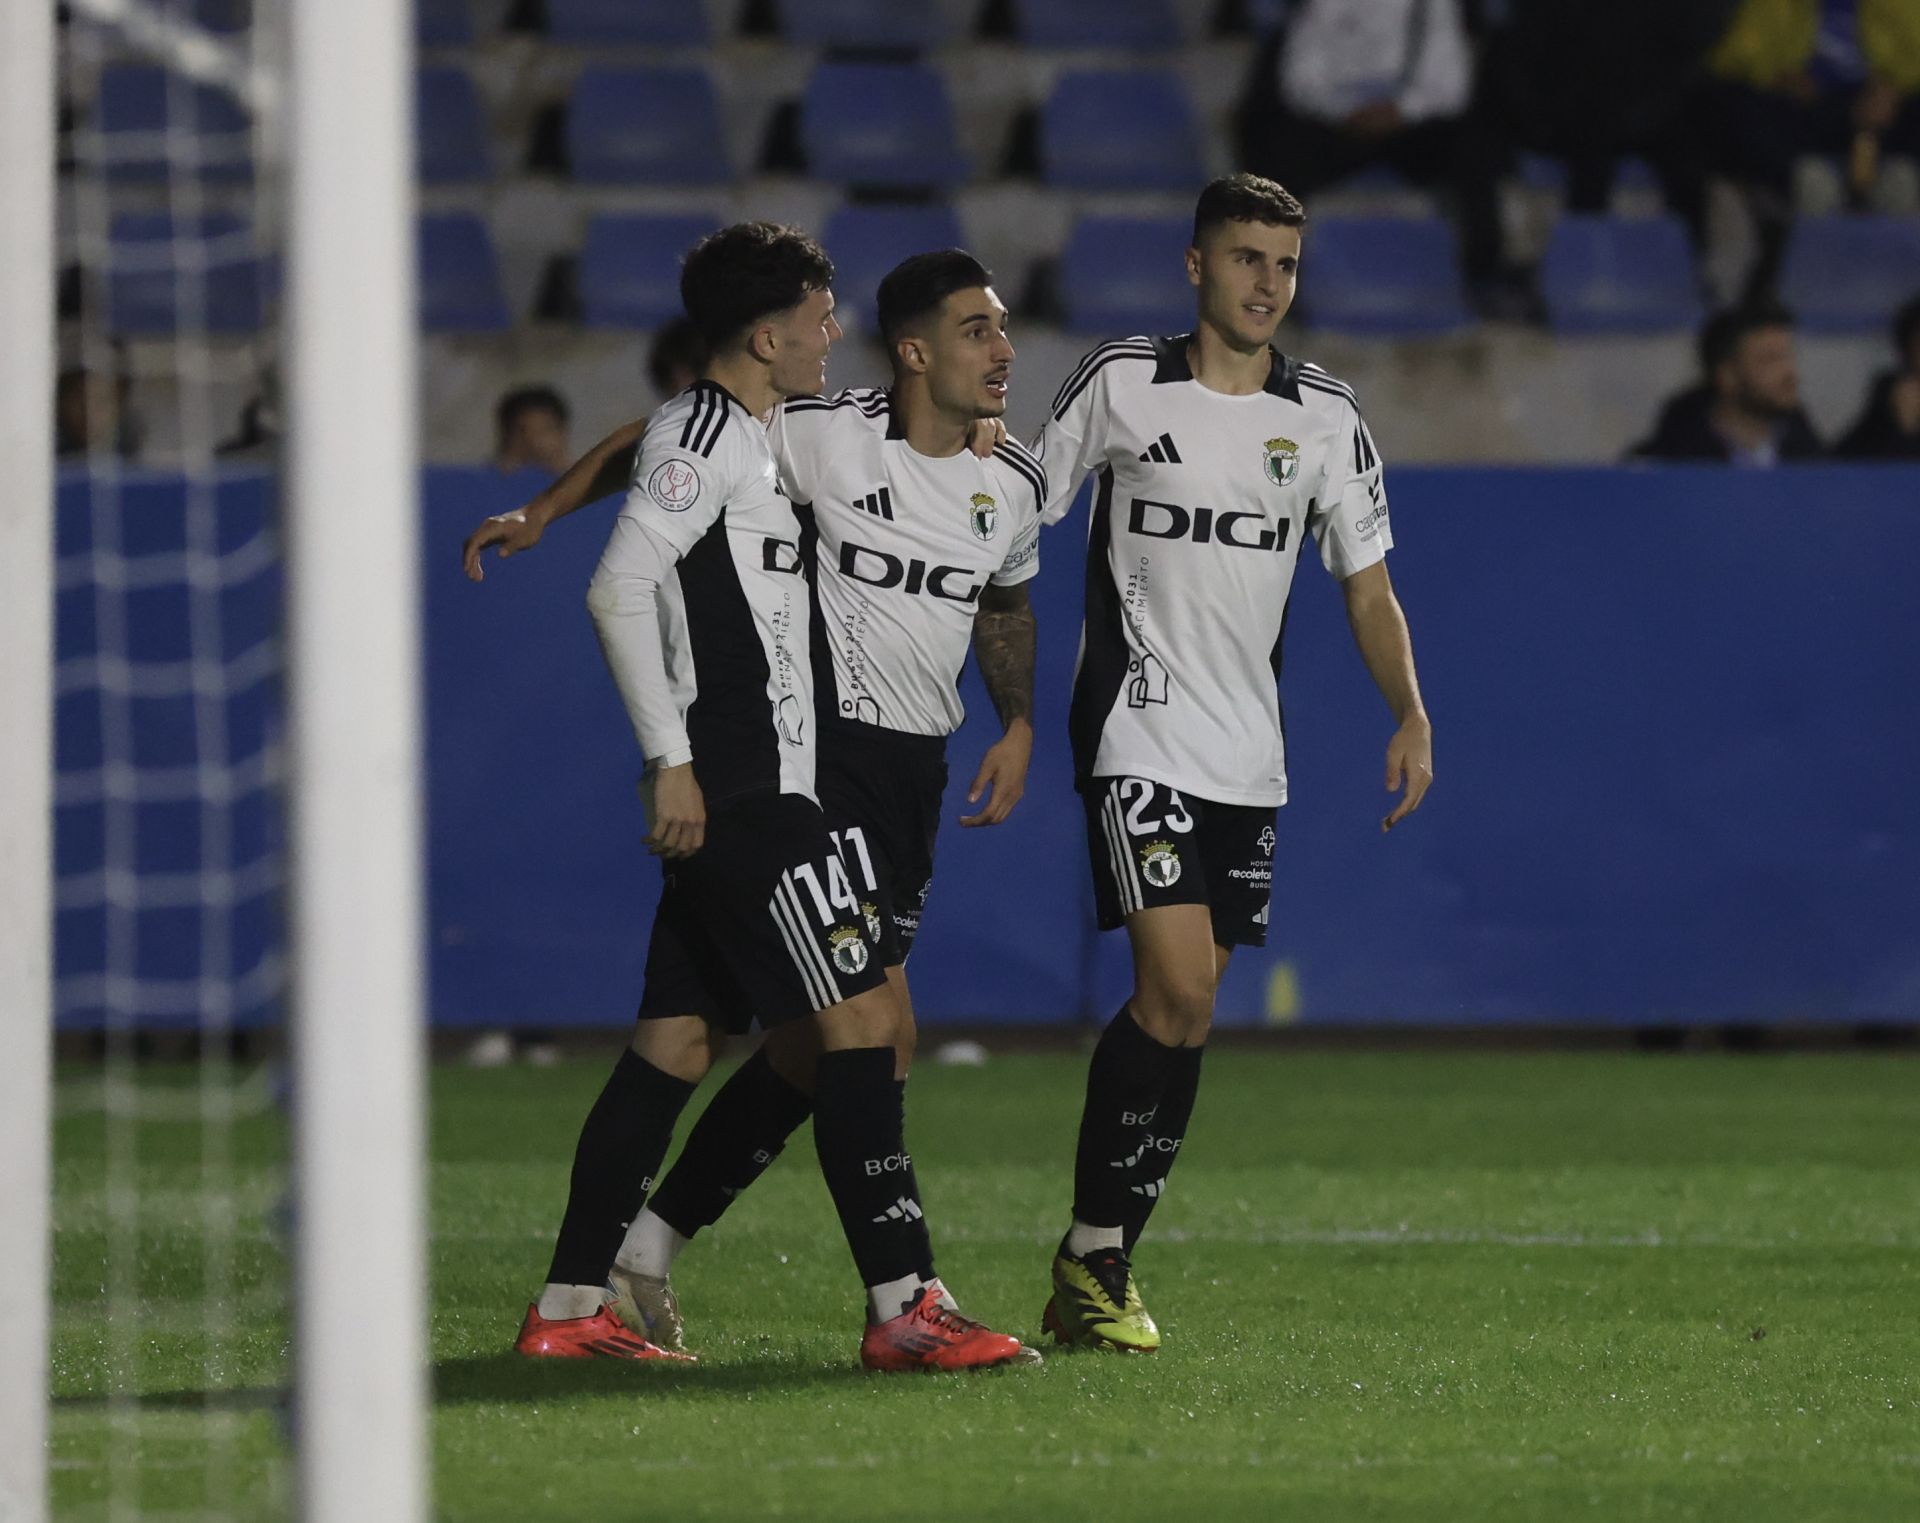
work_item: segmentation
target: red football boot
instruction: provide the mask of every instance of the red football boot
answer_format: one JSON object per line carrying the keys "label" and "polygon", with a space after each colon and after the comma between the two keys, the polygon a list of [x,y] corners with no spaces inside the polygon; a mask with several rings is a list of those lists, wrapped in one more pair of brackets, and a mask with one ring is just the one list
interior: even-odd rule
{"label": "red football boot", "polygon": [[593,1316],[550,1320],[539,1316],[536,1303],[530,1303],[514,1346],[517,1353],[534,1358],[605,1358],[634,1361],[661,1359],[695,1363],[692,1355],[663,1349],[632,1334],[607,1305]]}
{"label": "red football boot", "polygon": [[966,1370],[1037,1361],[1037,1354],[1012,1337],[994,1331],[943,1306],[936,1286],[927,1286],[908,1310],[888,1321],[867,1326],[861,1345],[861,1363],[868,1371]]}

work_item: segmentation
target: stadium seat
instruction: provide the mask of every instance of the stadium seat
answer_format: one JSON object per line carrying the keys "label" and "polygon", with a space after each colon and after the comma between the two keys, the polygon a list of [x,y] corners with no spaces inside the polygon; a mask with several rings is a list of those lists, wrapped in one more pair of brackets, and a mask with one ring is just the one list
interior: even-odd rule
{"label": "stadium seat", "polygon": [[1630,218],[1568,214],[1556,223],[1540,269],[1541,292],[1553,330],[1570,334],[1649,333],[1694,329],[1702,318],[1693,255],[1684,225],[1674,217]]}
{"label": "stadium seat", "polygon": [[424,48],[469,46],[475,38],[469,0],[415,0],[415,33],[417,45]]}
{"label": "stadium seat", "polygon": [[1146,52],[1178,48],[1183,41],[1171,6],[1167,0],[1019,0],[1017,37],[1027,47],[1062,49],[1125,49]]}
{"label": "stadium seat", "polygon": [[924,64],[828,63],[817,66],[805,90],[801,114],[801,135],[810,172],[815,178],[851,186],[904,190],[948,187],[966,178],[967,164],[959,149],[951,104],[942,77]]}
{"label": "stadium seat", "polygon": [[1332,217],[1315,221],[1308,236],[1308,253],[1303,265],[1303,306],[1314,325],[1336,331],[1381,336],[1430,334],[1454,331],[1471,322],[1463,300],[1454,236],[1446,223],[1437,218]]}
{"label": "stadium seat", "polygon": [[591,222],[579,260],[578,287],[584,323],[591,328],[652,329],[681,314],[679,282],[682,259],[693,244],[716,228],[714,219],[695,215],[603,214]]}
{"label": "stadium seat", "polygon": [[790,44],[833,49],[902,52],[920,52],[937,46],[946,40],[950,29],[940,7],[933,4],[903,4],[896,0],[780,0],[780,30]]}
{"label": "stadium seat", "polygon": [[502,289],[496,255],[487,225],[476,215],[464,212],[423,216],[418,226],[421,320],[424,331],[436,333],[478,333],[503,331],[512,323]]}
{"label": "stadium seat", "polygon": [[1061,256],[1059,277],[1066,327],[1073,333],[1104,337],[1185,332],[1193,328],[1195,312],[1193,292],[1184,274],[1184,255],[1191,238],[1191,219],[1089,216],[1077,223]]}
{"label": "stadium seat", "polygon": [[700,48],[708,46],[712,40],[705,6],[697,0],[546,0],[548,37],[553,41],[581,46],[621,45]]}
{"label": "stadium seat", "polygon": [[251,176],[251,122],[236,99],[212,87],[200,86],[150,65],[113,65],[101,71],[95,121],[102,167],[110,178],[127,181],[159,181],[195,166],[200,177],[211,181],[245,180]]}
{"label": "stadium seat", "polygon": [[1061,75],[1042,111],[1040,136],[1042,172],[1048,184],[1061,188],[1116,191],[1158,189],[1188,191],[1206,178],[1195,116],[1183,88],[1172,74],[1157,70],[1133,71],[1077,71]]}
{"label": "stadium seat", "polygon": [[727,182],[731,175],[716,95],[707,72],[697,68],[615,70],[591,67],[581,73],[573,89],[566,130],[568,159],[574,179],[597,183],[714,184]]}
{"label": "stadium seat", "polygon": [[420,180],[427,184],[457,184],[483,182],[489,177],[488,132],[486,118],[472,80],[465,69],[455,66],[435,66],[418,70],[415,102],[417,167]]}
{"label": "stadium seat", "polygon": [[246,223],[232,214],[211,214],[187,220],[164,213],[120,213],[111,220],[108,275],[109,328],[119,335],[162,335],[183,329],[218,334],[252,333],[262,327],[264,306],[262,265]]}
{"label": "stadium seat", "polygon": [[1880,332],[1886,328],[1895,310],[1920,287],[1920,217],[1860,216],[1802,218],[1793,228],[1782,269],[1781,294],[1803,328],[1826,332]]}
{"label": "stadium seat", "polygon": [[947,206],[847,205],[834,212],[825,225],[824,242],[836,265],[835,285],[836,307],[843,324],[877,334],[876,292],[883,275],[911,254],[962,246],[965,240],[956,214]]}

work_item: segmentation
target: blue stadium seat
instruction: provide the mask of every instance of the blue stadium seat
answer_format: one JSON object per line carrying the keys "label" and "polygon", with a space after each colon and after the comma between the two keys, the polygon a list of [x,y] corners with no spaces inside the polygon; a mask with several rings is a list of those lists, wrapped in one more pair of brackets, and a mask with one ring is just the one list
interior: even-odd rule
{"label": "blue stadium seat", "polygon": [[425,332],[476,333],[503,331],[512,322],[502,290],[497,259],[487,225],[471,212],[428,215],[419,220],[418,236],[421,324]]}
{"label": "blue stadium seat", "polygon": [[781,31],[789,43],[811,47],[919,52],[944,43],[951,29],[938,4],[903,4],[896,0],[780,0]]}
{"label": "blue stadium seat", "polygon": [[619,45],[698,48],[708,46],[712,40],[705,6],[697,0],[546,0],[548,35],[553,41],[582,46]]}
{"label": "blue stadium seat", "polygon": [[1308,234],[1308,251],[1303,268],[1303,305],[1315,326],[1348,333],[1376,335],[1416,335],[1454,331],[1469,324],[1471,318],[1464,304],[1454,238],[1446,223],[1437,218],[1352,217],[1316,220]]}
{"label": "blue stadium seat", "polygon": [[264,316],[263,268],[246,223],[232,214],[212,214],[190,219],[163,213],[120,213],[111,220],[108,271],[108,314],[111,331],[123,335],[168,335],[182,328],[218,334],[252,333],[261,328]]}
{"label": "blue stadium seat", "polygon": [[[195,85],[154,65],[112,65],[101,72],[95,122],[101,137],[99,150],[106,173],[115,180],[156,182],[186,168],[185,152],[190,149],[200,177],[212,181],[246,180],[251,174],[251,123],[245,111],[231,96],[209,87]],[[169,164],[169,150],[182,154],[178,169]]]}
{"label": "blue stadium seat", "polygon": [[1199,133],[1190,102],[1176,77],[1162,70],[1068,72],[1059,78],[1041,113],[1040,154],[1045,180],[1056,187],[1091,190],[1162,189],[1188,191],[1205,178]]}
{"label": "blue stadium seat", "polygon": [[584,323],[591,328],[652,329],[681,314],[679,283],[682,260],[693,244],[717,227],[713,218],[694,215],[642,215],[604,214],[591,221],[579,260],[578,285]]}
{"label": "blue stadium seat", "polygon": [[1067,328],[1074,333],[1107,337],[1184,332],[1194,327],[1195,301],[1184,272],[1184,255],[1191,238],[1191,219],[1088,216],[1078,221],[1060,258],[1059,277]]}
{"label": "blue stadium seat", "polygon": [[1834,216],[1800,219],[1791,233],[1782,273],[1781,292],[1801,326],[1816,332],[1879,332],[1886,328],[1895,310],[1920,286],[1920,217]]}
{"label": "blue stadium seat", "polygon": [[469,0],[415,0],[415,33],[417,45],[423,48],[469,46],[475,38]]}
{"label": "blue stadium seat", "polygon": [[810,171],[814,178],[848,185],[888,189],[945,188],[966,178],[967,164],[959,149],[951,104],[941,75],[921,64],[829,63],[818,66],[807,85],[802,104],[802,138]]}
{"label": "blue stadium seat", "polygon": [[590,67],[575,82],[567,122],[567,146],[571,172],[576,180],[601,183],[716,184],[731,178],[717,99],[709,76],[699,68],[616,70]]}
{"label": "blue stadium seat", "polygon": [[1684,225],[1674,217],[1630,218],[1568,214],[1556,223],[1540,269],[1541,290],[1552,329],[1569,334],[1640,333],[1693,330],[1702,316],[1692,251]]}
{"label": "blue stadium seat", "polygon": [[488,128],[479,97],[467,70],[456,66],[435,66],[418,70],[415,99],[417,175],[426,184],[477,183],[489,178]]}
{"label": "blue stadium seat", "polygon": [[1017,36],[1022,43],[1031,47],[1063,49],[1127,49],[1146,52],[1180,47],[1182,39],[1171,5],[1165,0],[1019,0]]}
{"label": "blue stadium seat", "polygon": [[962,246],[965,238],[953,209],[943,206],[846,205],[832,214],[825,226],[824,243],[836,266],[834,290],[841,323],[878,335],[875,297],[880,280],[896,265],[913,254]]}

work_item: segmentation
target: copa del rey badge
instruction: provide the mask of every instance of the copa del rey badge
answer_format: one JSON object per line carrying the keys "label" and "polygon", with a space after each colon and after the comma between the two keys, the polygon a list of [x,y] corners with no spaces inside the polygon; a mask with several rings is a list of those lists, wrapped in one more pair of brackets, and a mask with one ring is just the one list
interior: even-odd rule
{"label": "copa del rey badge", "polygon": [[691,464],[683,460],[670,459],[658,466],[650,475],[647,485],[648,494],[660,507],[669,512],[682,512],[692,507],[700,494],[700,481],[698,473]]}
{"label": "copa del rey badge", "polygon": [[1277,486],[1285,487],[1296,479],[1299,468],[1298,446],[1294,441],[1284,438],[1275,438],[1265,441],[1264,473]]}
{"label": "copa del rey badge", "polygon": [[977,539],[985,541],[992,539],[997,516],[997,507],[994,497],[984,493],[974,493],[970,499],[969,521],[971,529]]}

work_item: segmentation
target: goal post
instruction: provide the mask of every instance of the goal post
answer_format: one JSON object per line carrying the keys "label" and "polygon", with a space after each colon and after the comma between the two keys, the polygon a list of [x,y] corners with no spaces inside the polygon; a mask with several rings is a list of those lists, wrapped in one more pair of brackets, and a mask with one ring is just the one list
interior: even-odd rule
{"label": "goal post", "polygon": [[416,395],[412,7],[381,0],[288,5],[288,283],[283,315],[289,350],[288,516],[291,994],[296,1081],[295,1183],[300,1244],[296,1278],[296,1414],[301,1515],[311,1523],[425,1517],[426,1308],[422,1163],[424,1030]]}
{"label": "goal post", "polygon": [[0,331],[8,336],[0,362],[0,459],[7,462],[7,483],[0,495],[0,688],[7,718],[0,726],[0,1038],[7,1054],[0,1071],[0,1283],[10,1288],[8,1313],[0,1319],[0,1518],[38,1523],[47,1516],[51,1042],[52,597],[54,578],[52,410],[55,378],[54,235],[55,185],[55,62],[53,5],[22,2],[0,7],[0,278]]}

